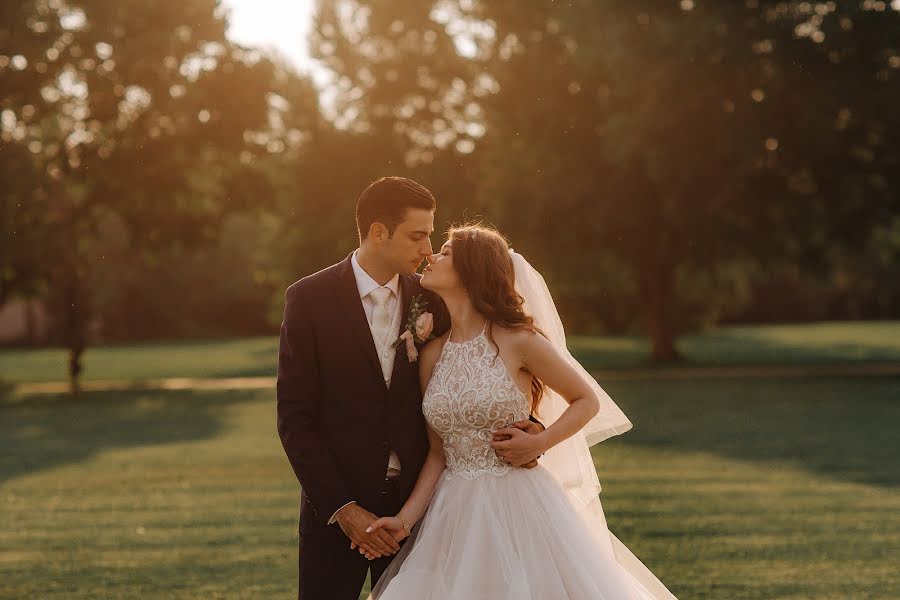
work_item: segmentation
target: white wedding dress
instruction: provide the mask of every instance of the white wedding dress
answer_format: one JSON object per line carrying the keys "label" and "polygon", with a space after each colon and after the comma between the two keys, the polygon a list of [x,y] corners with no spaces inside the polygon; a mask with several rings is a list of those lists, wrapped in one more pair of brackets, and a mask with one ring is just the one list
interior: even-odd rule
{"label": "white wedding dress", "polygon": [[374,589],[371,598],[380,600],[608,600],[676,598],[608,529],[598,501],[592,512],[579,511],[552,472],[541,465],[533,469],[513,468],[500,461],[490,445],[493,431],[529,417],[530,401],[518,387],[485,332],[465,343],[446,342],[423,399],[423,412],[429,425],[442,437],[447,464],[426,513]]}

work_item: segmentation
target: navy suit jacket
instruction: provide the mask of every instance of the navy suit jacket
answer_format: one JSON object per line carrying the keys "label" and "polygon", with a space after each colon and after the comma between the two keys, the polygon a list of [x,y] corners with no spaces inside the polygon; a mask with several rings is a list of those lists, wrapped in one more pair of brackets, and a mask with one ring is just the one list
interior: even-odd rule
{"label": "navy suit jacket", "polygon": [[[417,362],[410,363],[402,345],[396,353],[390,388],[386,386],[349,257],[343,261],[296,282],[287,289],[280,337],[277,386],[277,425],[282,444],[302,489],[300,525],[301,534],[322,529],[335,511],[354,499],[364,508],[375,503],[383,486],[391,448],[397,453],[401,464],[400,491],[407,495],[412,491],[429,448],[423,414]],[[420,275],[399,276],[402,308],[400,334],[406,322],[412,298],[421,293],[435,319],[434,335],[442,335],[449,327],[449,317],[441,298],[419,285]]]}

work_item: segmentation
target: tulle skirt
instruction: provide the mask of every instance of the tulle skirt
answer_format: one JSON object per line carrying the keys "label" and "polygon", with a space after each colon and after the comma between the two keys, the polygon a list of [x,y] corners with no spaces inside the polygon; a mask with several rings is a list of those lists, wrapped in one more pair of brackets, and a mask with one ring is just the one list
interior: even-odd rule
{"label": "tulle skirt", "polygon": [[373,590],[370,600],[608,600],[676,598],[608,529],[599,500],[587,507],[576,508],[557,480],[544,468],[540,466],[533,469],[515,469],[502,476],[488,474],[472,479],[457,476],[440,478],[428,511]]}

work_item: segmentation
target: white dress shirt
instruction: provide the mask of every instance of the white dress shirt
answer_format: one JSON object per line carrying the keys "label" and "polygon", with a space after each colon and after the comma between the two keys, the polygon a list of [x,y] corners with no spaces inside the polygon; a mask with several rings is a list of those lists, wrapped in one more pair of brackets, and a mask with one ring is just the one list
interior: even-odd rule
{"label": "white dress shirt", "polygon": [[[351,258],[351,263],[362,304],[365,311],[368,322],[371,328],[375,305],[373,300],[369,294],[375,289],[381,286],[362,268],[357,259],[357,251],[355,251]],[[391,290],[393,293],[388,301],[388,310],[399,317],[399,274],[395,274],[394,277],[383,286]]]}
{"label": "white dress shirt", "polygon": [[[387,304],[388,311],[393,315],[391,330],[398,331],[401,319],[400,311],[402,306],[400,301],[399,274],[395,274],[393,278],[383,286],[381,286],[362,268],[357,259],[358,250],[352,254],[351,263],[360,297],[370,328],[372,324],[375,305],[373,298],[369,295],[372,291],[380,287],[389,288],[392,293],[389,297]],[[394,477],[399,475],[400,469],[399,459],[395,452],[391,449],[386,477]],[[376,340],[376,350],[379,354],[379,360],[389,360],[392,364],[396,350],[378,348]],[[329,520],[328,524],[334,523],[335,515],[344,507],[356,501],[352,501],[338,509]],[[387,379],[385,383],[389,386],[391,380]],[[386,356],[381,355],[386,349]]]}

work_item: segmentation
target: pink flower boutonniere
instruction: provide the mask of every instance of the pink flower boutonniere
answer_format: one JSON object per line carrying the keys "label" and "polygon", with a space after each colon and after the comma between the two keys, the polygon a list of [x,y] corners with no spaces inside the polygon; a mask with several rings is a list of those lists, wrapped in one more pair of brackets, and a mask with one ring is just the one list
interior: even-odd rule
{"label": "pink flower boutonniere", "polygon": [[428,302],[423,301],[421,294],[413,297],[405,326],[405,330],[391,346],[396,349],[401,343],[405,342],[409,362],[416,362],[418,355],[416,344],[420,345],[430,340],[433,329],[433,315],[425,310]]}

